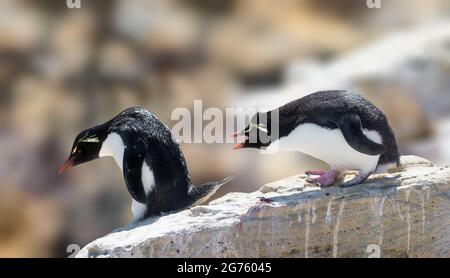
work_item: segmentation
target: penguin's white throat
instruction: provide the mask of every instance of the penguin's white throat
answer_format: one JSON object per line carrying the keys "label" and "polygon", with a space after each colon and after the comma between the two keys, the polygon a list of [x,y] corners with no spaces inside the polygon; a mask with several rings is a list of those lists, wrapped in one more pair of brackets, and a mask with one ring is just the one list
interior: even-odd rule
{"label": "penguin's white throat", "polygon": [[123,159],[125,147],[124,143],[120,135],[116,133],[112,132],[114,133],[109,134],[103,143],[101,149],[99,153],[99,157],[106,157],[110,156],[114,158],[118,166],[123,170]]}

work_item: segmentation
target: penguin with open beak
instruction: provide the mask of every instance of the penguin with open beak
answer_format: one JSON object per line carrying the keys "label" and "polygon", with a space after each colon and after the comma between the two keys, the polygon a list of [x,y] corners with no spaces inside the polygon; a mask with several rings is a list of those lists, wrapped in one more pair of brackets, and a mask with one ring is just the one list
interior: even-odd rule
{"label": "penguin with open beak", "polygon": [[[265,149],[273,151],[298,151],[324,161],[330,166],[331,170],[311,170],[306,172],[310,181],[325,187],[334,184],[339,173],[343,171],[354,170],[358,172],[357,176],[351,180],[343,183],[342,187],[352,186],[364,182],[372,172],[384,172],[399,165],[399,154],[395,137],[385,115],[373,104],[356,92],[346,91],[320,91],[288,103],[276,109],[266,112],[256,114],[244,131],[231,135],[235,137],[243,137],[244,141],[235,146],[234,149],[248,148]],[[260,140],[261,135],[269,136],[271,140]],[[275,114],[278,120],[273,120]]]}
{"label": "penguin with open beak", "polygon": [[100,157],[113,157],[122,172],[128,190],[132,198],[132,211],[136,221],[145,218],[179,210],[206,202],[221,186],[230,181],[231,177],[219,182],[210,182],[200,186],[194,186],[191,182],[184,157],[178,144],[173,138],[171,131],[152,113],[142,108],[134,107],[124,111],[106,123],[82,131],[74,141],[69,157],[59,170],[60,174],[70,168],[96,159]]}

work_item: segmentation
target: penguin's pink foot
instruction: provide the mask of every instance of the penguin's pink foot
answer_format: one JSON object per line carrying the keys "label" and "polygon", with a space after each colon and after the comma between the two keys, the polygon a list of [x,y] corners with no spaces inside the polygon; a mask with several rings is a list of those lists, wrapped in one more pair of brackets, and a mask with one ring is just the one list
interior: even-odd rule
{"label": "penguin's pink foot", "polygon": [[304,173],[307,175],[322,175],[326,173],[326,171],[320,170],[309,170]]}
{"label": "penguin's pink foot", "polygon": [[307,178],[307,181],[319,184],[321,186],[329,186],[336,182],[337,172],[336,170],[324,171],[316,170],[312,170],[305,173],[308,175],[312,175],[317,176],[319,177],[311,177]]}

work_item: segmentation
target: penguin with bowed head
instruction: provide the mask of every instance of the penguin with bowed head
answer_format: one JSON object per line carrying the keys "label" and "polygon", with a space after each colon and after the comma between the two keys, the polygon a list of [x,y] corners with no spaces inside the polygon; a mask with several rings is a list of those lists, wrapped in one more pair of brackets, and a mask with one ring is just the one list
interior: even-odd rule
{"label": "penguin with bowed head", "polygon": [[132,210],[135,220],[139,220],[179,210],[206,202],[221,186],[230,181],[232,177],[227,178],[219,182],[210,182],[200,186],[194,186],[191,182],[184,157],[178,144],[174,139],[170,130],[152,113],[142,108],[133,107],[124,111],[106,123],[87,129],[78,134],[75,140],[69,157],[59,170],[60,174],[72,167],[103,157],[113,157],[122,172],[128,191],[132,198]]}

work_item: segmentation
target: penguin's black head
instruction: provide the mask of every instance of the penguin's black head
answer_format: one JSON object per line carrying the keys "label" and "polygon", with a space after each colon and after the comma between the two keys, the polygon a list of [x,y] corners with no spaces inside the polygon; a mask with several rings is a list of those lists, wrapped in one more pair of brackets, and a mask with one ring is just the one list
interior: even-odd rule
{"label": "penguin's black head", "polygon": [[245,141],[235,145],[234,149],[249,148],[253,148],[260,149],[266,147],[270,144],[271,126],[270,122],[270,113],[258,113],[253,116],[246,128],[242,131],[233,134],[232,137],[236,138],[240,137],[244,137]]}
{"label": "penguin's black head", "polygon": [[101,125],[96,127],[85,130],[78,134],[74,141],[70,154],[68,158],[64,164],[60,167],[59,172],[60,174],[69,168],[85,163],[98,158],[102,145],[106,138],[107,134],[105,125]]}

